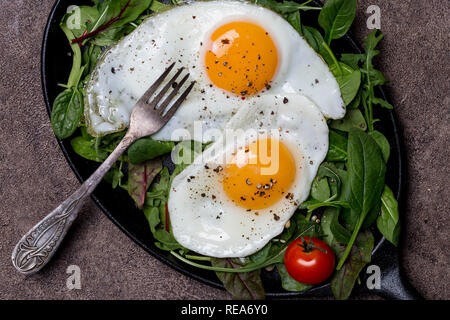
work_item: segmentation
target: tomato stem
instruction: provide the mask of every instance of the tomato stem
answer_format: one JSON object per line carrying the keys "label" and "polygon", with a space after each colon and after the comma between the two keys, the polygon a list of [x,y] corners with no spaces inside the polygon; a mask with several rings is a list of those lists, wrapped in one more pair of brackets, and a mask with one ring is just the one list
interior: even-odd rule
{"label": "tomato stem", "polygon": [[308,253],[315,249],[316,249],[325,253],[328,253],[328,251],[322,248],[315,246],[311,238],[310,238],[308,243],[304,238],[305,237],[301,237],[302,244],[297,243],[297,245],[303,248],[303,252]]}

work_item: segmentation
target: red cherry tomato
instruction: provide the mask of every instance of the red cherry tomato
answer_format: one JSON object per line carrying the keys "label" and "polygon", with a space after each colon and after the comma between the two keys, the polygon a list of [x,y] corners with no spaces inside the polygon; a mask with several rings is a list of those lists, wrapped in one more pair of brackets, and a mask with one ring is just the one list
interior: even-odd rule
{"label": "red cherry tomato", "polygon": [[303,236],[293,241],[288,247],[284,256],[284,264],[290,276],[299,282],[307,284],[317,284],[323,282],[330,276],[334,269],[335,263],[335,257],[331,247],[321,240],[316,238],[311,238],[307,236]]}

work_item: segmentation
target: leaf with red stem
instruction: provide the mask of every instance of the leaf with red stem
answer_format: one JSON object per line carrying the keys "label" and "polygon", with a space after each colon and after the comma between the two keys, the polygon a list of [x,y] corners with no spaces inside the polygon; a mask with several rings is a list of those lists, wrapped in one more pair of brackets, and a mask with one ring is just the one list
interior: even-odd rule
{"label": "leaf with red stem", "polygon": [[[107,29],[111,28],[119,28],[130,22],[136,20],[142,12],[144,12],[151,4],[152,0],[122,0],[118,1],[103,1],[99,7],[100,11],[99,17],[97,23],[93,23],[95,29],[88,32],[86,31],[83,35],[72,40],[72,43],[77,43],[82,44],[86,40],[95,36]],[[97,24],[101,24],[99,26],[95,27]]]}
{"label": "leaf with red stem", "polygon": [[162,169],[162,160],[159,158],[153,159],[140,164],[128,164],[128,190],[130,195],[135,202],[138,208],[142,208],[144,204],[146,192],[151,183],[156,176]]}
{"label": "leaf with red stem", "polygon": [[[231,293],[234,299],[247,300],[260,300],[265,298],[265,293],[260,276],[260,270],[240,273],[220,272],[216,272],[218,277],[224,285],[228,292]],[[211,258],[211,263],[213,267],[239,268],[244,267],[246,263],[237,258]]]}

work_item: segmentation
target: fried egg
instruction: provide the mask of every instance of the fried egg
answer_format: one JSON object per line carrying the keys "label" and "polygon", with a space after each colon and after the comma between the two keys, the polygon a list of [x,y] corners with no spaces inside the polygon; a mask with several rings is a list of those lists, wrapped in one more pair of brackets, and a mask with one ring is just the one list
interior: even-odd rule
{"label": "fried egg", "polygon": [[245,257],[261,249],[271,239],[281,233],[286,223],[301,203],[308,197],[310,188],[319,166],[326,156],[328,148],[328,127],[322,113],[308,98],[298,94],[272,95],[267,94],[257,99],[248,99],[227,124],[223,134],[178,175],[174,178],[168,199],[168,209],[172,231],[175,238],[183,246],[198,253],[215,257]]}
{"label": "fried egg", "polygon": [[[154,135],[155,139],[173,141],[192,138],[194,134],[194,122],[200,122],[203,130],[212,129],[222,130],[234,114],[240,110],[246,98],[256,99],[266,94],[301,93],[314,102],[326,117],[336,119],[344,116],[345,109],[336,80],[325,63],[289,23],[276,13],[263,7],[239,1],[218,1],[201,1],[179,6],[148,18],[130,34],[107,50],[97,64],[86,87],[85,104],[85,118],[89,133],[99,136],[124,129],[128,124],[133,106],[145,91],[172,62],[187,69],[191,79],[197,81],[194,89],[180,108],[164,128]],[[207,136],[203,136],[203,142],[208,142]],[[171,75],[177,71],[173,69]]]}

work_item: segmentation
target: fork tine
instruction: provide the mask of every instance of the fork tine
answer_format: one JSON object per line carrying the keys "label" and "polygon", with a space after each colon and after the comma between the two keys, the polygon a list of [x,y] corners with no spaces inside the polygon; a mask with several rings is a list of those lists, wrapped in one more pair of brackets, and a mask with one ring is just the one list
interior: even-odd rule
{"label": "fork tine", "polygon": [[184,69],[184,67],[181,67],[173,77],[169,81],[164,87],[152,101],[150,102],[152,106],[156,109],[158,108],[156,107],[159,101],[163,98],[166,93],[172,86],[175,82],[178,77]]}
{"label": "fork tine", "polygon": [[163,116],[163,120],[166,121],[167,121],[173,116],[192,89],[196,82],[197,81],[192,81],[188,88],[184,91],[171,107],[169,109],[165,115]]}
{"label": "fork tine", "polygon": [[157,108],[161,116],[164,112],[164,111],[169,104],[173,99],[183,85],[185,83],[189,76],[189,74],[186,74],[183,78],[173,90],[169,95]]}
{"label": "fork tine", "polygon": [[147,103],[150,98],[152,95],[161,84],[173,68],[175,64],[175,62],[173,62],[162,74],[150,87],[141,97],[138,102],[142,102]]}

